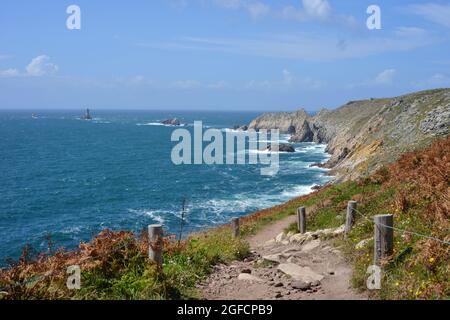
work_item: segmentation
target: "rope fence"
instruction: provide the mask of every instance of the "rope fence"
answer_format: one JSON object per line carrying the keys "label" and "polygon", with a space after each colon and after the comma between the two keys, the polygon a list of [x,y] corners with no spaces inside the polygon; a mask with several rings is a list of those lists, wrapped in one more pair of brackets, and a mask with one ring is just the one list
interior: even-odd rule
{"label": "rope fence", "polygon": [[[393,224],[393,215],[380,215],[369,218],[357,209],[357,201],[349,201],[347,209],[347,213],[345,227],[345,234],[349,233],[355,223],[355,213],[376,226],[374,234],[374,258],[376,264],[380,264],[381,259],[390,256],[393,251],[393,231],[409,234],[435,241],[446,245],[450,245],[449,241],[444,240],[431,236],[395,227]],[[149,241],[148,253],[149,259],[155,262],[160,269],[162,265],[163,247],[163,238],[166,234],[163,229],[162,225],[149,225],[147,229]],[[306,233],[306,207],[299,207],[297,214],[299,232]],[[34,277],[19,283],[9,286],[9,289],[40,281],[57,273],[53,272],[43,275]],[[231,222],[231,228],[233,238],[240,237],[240,218],[233,218]],[[190,230],[190,225],[184,225],[185,230]]]}
{"label": "rope fence", "polygon": [[[396,231],[408,234],[410,234],[425,238],[439,242],[450,246],[450,242],[444,240],[438,239],[438,238],[422,234],[415,232],[402,229],[392,226],[387,225],[379,222],[376,223],[376,224],[383,227],[395,230]],[[366,220],[370,222],[375,224],[375,221],[370,219],[363,214],[359,210],[355,209],[356,214],[357,213]]]}

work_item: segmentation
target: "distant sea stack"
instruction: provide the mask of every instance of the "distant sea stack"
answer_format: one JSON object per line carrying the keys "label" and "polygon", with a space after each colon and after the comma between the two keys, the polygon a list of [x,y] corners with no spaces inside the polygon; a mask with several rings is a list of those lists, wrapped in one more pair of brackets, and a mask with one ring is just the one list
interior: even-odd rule
{"label": "distant sea stack", "polygon": [[261,150],[263,151],[278,152],[286,152],[291,153],[295,152],[295,148],[292,145],[288,144],[281,144],[275,145],[269,144],[266,149],[267,150]]}
{"label": "distant sea stack", "polygon": [[434,138],[448,135],[450,126],[450,89],[438,89],[414,93],[394,98],[372,99],[357,101],[352,101],[334,110],[323,109],[314,116],[310,116],[303,110],[295,112],[265,113],[251,122],[248,127],[255,130],[266,129],[279,129],[281,133],[291,134],[290,142],[312,142],[328,144],[327,149],[331,156],[325,167],[332,169],[330,173],[336,176],[336,180],[345,180],[369,174],[383,165],[394,161],[404,152],[428,145]]}
{"label": "distant sea stack", "polygon": [[84,116],[83,115],[81,119],[86,120],[92,120],[92,116],[91,116],[89,108],[88,109],[87,107],[86,112]]}
{"label": "distant sea stack", "polygon": [[180,126],[181,124],[181,122],[176,118],[170,118],[172,119],[168,119],[160,122],[162,123],[160,124],[167,125],[176,126]]}
{"label": "distant sea stack", "polygon": [[232,129],[232,130],[237,131],[246,131],[248,130],[248,126],[246,125],[243,126],[239,125],[234,125]]}

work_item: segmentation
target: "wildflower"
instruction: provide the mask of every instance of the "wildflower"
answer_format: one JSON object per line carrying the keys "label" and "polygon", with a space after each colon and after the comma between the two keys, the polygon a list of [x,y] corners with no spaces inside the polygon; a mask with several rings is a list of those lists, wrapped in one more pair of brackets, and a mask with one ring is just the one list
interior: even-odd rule
{"label": "wildflower", "polygon": [[399,282],[397,281],[395,284],[395,286],[399,286]]}
{"label": "wildflower", "polygon": [[429,262],[432,263],[436,260],[434,259],[436,258],[432,257],[430,259],[429,257]]}

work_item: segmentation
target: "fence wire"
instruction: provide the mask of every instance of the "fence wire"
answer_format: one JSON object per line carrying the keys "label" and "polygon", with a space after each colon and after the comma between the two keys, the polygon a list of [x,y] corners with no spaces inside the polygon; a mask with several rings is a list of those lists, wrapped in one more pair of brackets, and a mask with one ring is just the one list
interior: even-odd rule
{"label": "fence wire", "polygon": [[386,228],[392,229],[396,231],[408,234],[410,234],[425,238],[439,242],[450,246],[450,242],[436,238],[431,236],[425,235],[415,232],[402,229],[391,226],[386,225],[382,223],[376,223],[374,220],[370,219],[356,209],[354,209],[356,213],[357,213],[365,219],[370,222]]}

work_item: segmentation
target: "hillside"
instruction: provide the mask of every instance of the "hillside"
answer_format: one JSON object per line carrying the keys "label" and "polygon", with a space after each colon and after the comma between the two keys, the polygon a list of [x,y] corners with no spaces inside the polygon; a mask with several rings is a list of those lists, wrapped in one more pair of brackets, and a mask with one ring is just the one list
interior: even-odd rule
{"label": "hillside", "polygon": [[316,116],[308,116],[304,110],[291,113],[266,113],[249,123],[249,129],[279,129],[283,133],[288,133],[292,134],[291,142],[316,142],[329,144],[327,150],[332,156],[325,166],[334,169],[330,172],[339,181],[347,180],[372,173],[383,165],[396,160],[402,153],[429,145],[434,138],[448,134],[450,125],[450,89],[438,89],[414,93],[394,98],[362,100],[350,102],[343,106],[334,110],[323,109]]}
{"label": "hillside", "polygon": [[[347,238],[341,235],[333,239],[332,244],[342,252],[352,272],[351,283],[355,289],[365,290],[367,267],[372,264],[373,248],[373,215],[389,213],[394,215],[395,227],[450,242],[450,138],[439,139],[426,149],[405,154],[396,162],[365,178],[328,186],[309,195],[294,199],[282,205],[260,211],[241,219],[241,239],[231,238],[231,227],[227,226],[192,235],[184,241],[178,242],[172,237],[166,238],[163,269],[159,272],[147,257],[148,240],[144,233],[140,238],[129,232],[104,231],[89,243],[82,243],[77,251],[55,250],[49,241],[49,252],[36,255],[27,247],[21,259],[0,272],[0,299],[166,299],[197,298],[201,296],[197,288],[199,282],[205,280],[218,264],[228,265],[237,260],[251,263],[248,236],[260,234],[262,230],[270,229],[276,221],[280,222],[296,213],[298,206],[307,206],[308,231],[339,227],[344,222],[346,206],[349,200],[357,200],[359,213],[355,226]],[[395,231],[394,255],[384,263],[382,290],[369,292],[374,298],[391,299],[450,299],[450,249],[448,244],[413,234]],[[80,291],[69,291],[65,286],[67,266],[78,264],[82,270],[82,285]],[[296,225],[287,225],[285,232],[297,232]]]}
{"label": "hillside", "polygon": [[[404,154],[394,163],[365,178],[327,186],[312,194],[295,199],[283,205],[258,212],[249,218],[252,223],[277,218],[283,219],[267,228],[274,238],[268,241],[258,234],[256,243],[251,237],[253,259],[219,267],[205,287],[207,298],[249,298],[254,294],[257,298],[306,299],[360,299],[367,296],[376,299],[450,299],[450,291],[450,138],[436,141],[427,149]],[[373,264],[374,244],[373,236],[374,230],[373,216],[381,214],[394,214],[394,254],[382,262],[383,272],[381,290],[366,290],[367,268]],[[348,200],[357,200],[358,212],[354,227],[347,236],[342,235]],[[322,279],[318,285],[307,285],[296,291],[298,285],[288,278],[282,276],[279,271],[292,272],[299,278],[315,275]],[[300,206],[307,207],[307,234],[299,234],[296,220],[282,217],[293,215]],[[258,277],[256,282],[242,284],[239,280],[239,270],[251,271],[251,277]],[[283,234],[277,234],[281,221],[286,227]],[[344,255],[347,265],[339,261],[339,255]],[[349,282],[356,291],[348,289]],[[347,273],[348,265],[352,271]],[[231,273],[234,277],[228,280]]]}

